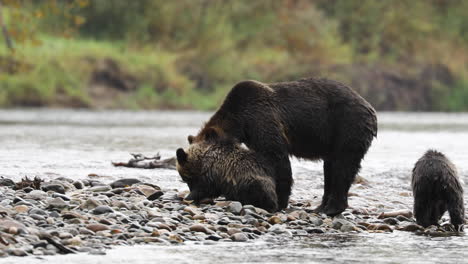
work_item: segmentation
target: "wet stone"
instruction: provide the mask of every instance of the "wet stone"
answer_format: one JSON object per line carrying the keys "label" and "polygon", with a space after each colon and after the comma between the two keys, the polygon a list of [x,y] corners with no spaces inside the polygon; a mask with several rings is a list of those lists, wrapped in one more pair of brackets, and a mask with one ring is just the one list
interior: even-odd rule
{"label": "wet stone", "polygon": [[90,224],[86,226],[86,228],[94,232],[95,233],[101,231],[109,230],[109,227],[105,226],[107,225],[99,224]]}
{"label": "wet stone", "polygon": [[153,201],[159,198],[163,195],[165,194],[162,191],[158,190],[156,191],[147,197],[148,200]]}
{"label": "wet stone", "polygon": [[65,201],[69,201],[71,200],[70,197],[67,196],[59,193],[53,193],[52,196],[54,198],[60,198],[64,200]]}
{"label": "wet stone", "polygon": [[75,181],[71,184],[77,189],[83,189],[84,187],[84,186],[83,182],[78,180],[79,181]]}
{"label": "wet stone", "polygon": [[108,213],[113,213],[114,211],[113,209],[108,206],[104,205],[100,205],[93,209],[92,213],[96,215],[98,215]]}
{"label": "wet stone", "polygon": [[307,228],[304,230],[308,233],[313,233],[318,234],[325,233],[325,230],[321,228],[317,228],[313,227],[314,228]]}
{"label": "wet stone", "polygon": [[46,192],[39,190],[33,190],[24,197],[26,199],[39,200],[43,200],[48,196]]}
{"label": "wet stone", "polygon": [[13,180],[5,178],[0,178],[0,186],[4,186],[11,187],[15,186],[15,184]]}
{"label": "wet stone", "polygon": [[56,197],[58,198],[54,198],[48,201],[48,207],[54,209],[60,209],[58,210],[64,209],[69,207],[69,206],[62,198]]}
{"label": "wet stone", "polygon": [[84,209],[93,209],[99,206],[100,205],[102,204],[96,200],[92,198],[90,198],[88,199],[80,206]]}
{"label": "wet stone", "polygon": [[382,221],[385,223],[391,225],[396,225],[400,222],[395,218],[386,218]]}
{"label": "wet stone", "polygon": [[28,254],[25,250],[17,248],[12,248],[14,249],[7,249],[7,251],[6,251],[9,255],[16,256],[27,256]]}
{"label": "wet stone", "polygon": [[58,184],[50,184],[42,186],[42,190],[46,192],[50,191],[58,193],[65,194],[65,189],[62,185]]}
{"label": "wet stone", "polygon": [[137,179],[133,178],[127,178],[123,179],[120,179],[115,181],[110,184],[111,187],[115,189],[116,188],[122,188],[134,185],[135,184],[140,183],[141,181]]}
{"label": "wet stone", "polygon": [[112,188],[110,186],[106,185],[99,185],[92,187],[88,189],[89,191],[94,192],[107,192],[111,190]]}
{"label": "wet stone", "polygon": [[24,213],[28,212],[29,208],[28,206],[24,205],[18,205],[13,208],[15,212],[16,211],[18,213]]}
{"label": "wet stone", "polygon": [[228,211],[234,214],[235,214],[239,215],[240,213],[243,208],[242,204],[240,202],[235,201],[231,202],[228,206]]}
{"label": "wet stone", "polygon": [[236,233],[232,235],[231,236],[232,241],[239,242],[244,242],[249,240],[248,236],[246,234],[242,233]]}

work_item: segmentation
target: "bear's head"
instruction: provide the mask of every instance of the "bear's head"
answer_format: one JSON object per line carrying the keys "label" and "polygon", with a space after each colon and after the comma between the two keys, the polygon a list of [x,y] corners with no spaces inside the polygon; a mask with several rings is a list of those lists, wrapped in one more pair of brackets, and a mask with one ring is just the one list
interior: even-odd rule
{"label": "bear's head", "polygon": [[213,198],[217,197],[221,194],[219,188],[218,183],[220,179],[220,168],[222,161],[229,153],[230,146],[234,146],[234,143],[226,140],[222,140],[218,137],[217,133],[214,129],[209,131],[206,140],[194,142],[192,136],[188,136],[189,146],[186,150],[181,148],[177,149],[176,154],[177,160],[176,167],[183,181],[189,186],[190,193],[185,199],[193,200],[197,203],[201,200],[207,198]]}

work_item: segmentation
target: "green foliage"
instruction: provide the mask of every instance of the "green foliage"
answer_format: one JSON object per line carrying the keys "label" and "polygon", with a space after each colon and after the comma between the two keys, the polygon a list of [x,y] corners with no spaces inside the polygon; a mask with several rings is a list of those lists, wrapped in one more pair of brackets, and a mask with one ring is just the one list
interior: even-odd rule
{"label": "green foliage", "polygon": [[[254,79],[269,82],[290,80],[312,75],[338,76],[340,80],[353,83],[353,78],[359,78],[362,71],[373,67],[354,67],[361,65],[382,65],[401,73],[407,72],[407,78],[428,65],[439,64],[446,66],[455,77],[457,84],[452,87],[435,84],[436,104],[433,109],[450,110],[462,110],[468,108],[462,99],[466,91],[468,46],[468,0],[401,0],[387,1],[365,0],[360,1],[342,0],[225,1],[221,0],[150,0],[128,1],[48,0],[40,1],[18,0],[0,0],[6,6],[5,17],[7,27],[16,40],[17,51],[14,55],[0,48],[0,56],[9,66],[4,68],[0,59],[0,81],[6,88],[0,91],[0,105],[11,106],[20,104],[23,97],[37,105],[70,105],[84,107],[100,107],[101,98],[93,98],[93,76],[104,60],[116,64],[124,77],[129,75],[137,85],[129,91],[108,90],[111,103],[103,107],[152,108],[183,108],[214,109],[234,83],[244,79]],[[2,69],[12,67],[11,61],[16,61],[15,67],[30,66],[12,73]],[[373,81],[363,84],[365,92],[372,93]]]}

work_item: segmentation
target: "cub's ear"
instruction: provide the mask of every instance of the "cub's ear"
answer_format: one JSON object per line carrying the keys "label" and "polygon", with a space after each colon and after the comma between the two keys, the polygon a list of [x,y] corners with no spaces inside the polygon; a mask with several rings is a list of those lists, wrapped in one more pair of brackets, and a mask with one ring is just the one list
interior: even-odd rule
{"label": "cub's ear", "polygon": [[218,131],[216,129],[212,127],[208,127],[204,132],[204,136],[206,141],[209,141],[218,139],[219,137]]}
{"label": "cub's ear", "polygon": [[180,164],[185,163],[187,160],[188,156],[182,148],[178,148],[176,152],[177,160]]}
{"label": "cub's ear", "polygon": [[192,144],[194,139],[194,136],[190,135],[189,135],[187,139],[188,139],[189,144]]}

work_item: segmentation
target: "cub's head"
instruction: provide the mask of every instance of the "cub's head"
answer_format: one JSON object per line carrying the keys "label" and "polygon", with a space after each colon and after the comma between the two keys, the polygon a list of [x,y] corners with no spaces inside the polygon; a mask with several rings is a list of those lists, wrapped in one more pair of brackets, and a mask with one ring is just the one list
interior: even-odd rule
{"label": "cub's head", "polygon": [[[176,167],[183,181],[189,186],[190,194],[185,198],[197,202],[205,198],[214,198],[220,195],[220,191],[215,183],[219,180],[216,168],[217,168],[219,163],[227,153],[223,145],[213,138],[209,140],[199,141],[194,142],[192,136],[188,136],[188,140],[190,144],[188,148],[185,150],[181,148],[177,149],[176,154],[177,160]],[[216,131],[211,131],[209,136],[215,136]]]}

